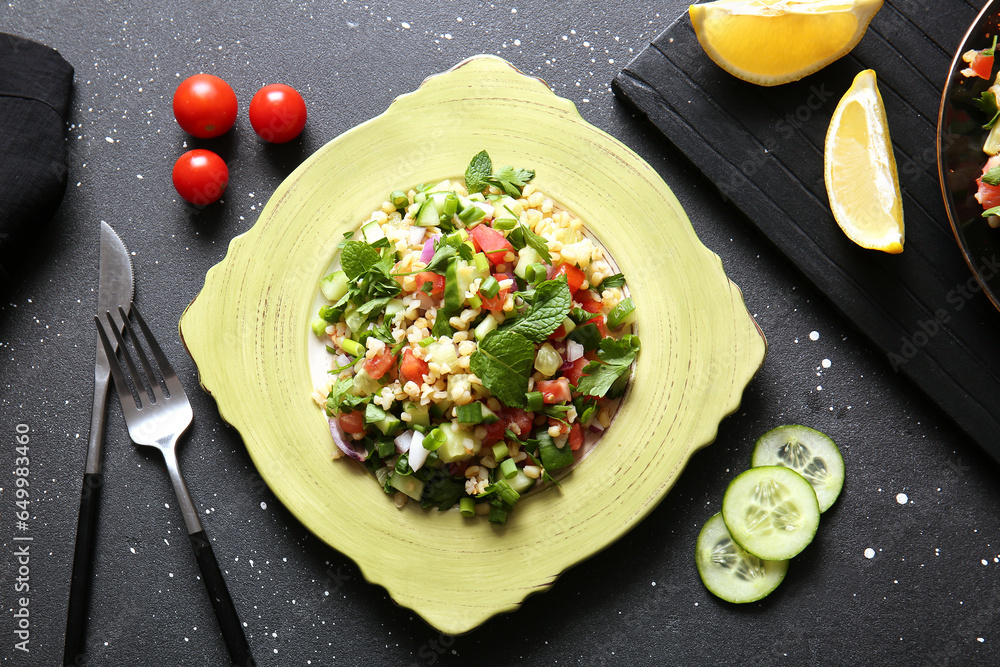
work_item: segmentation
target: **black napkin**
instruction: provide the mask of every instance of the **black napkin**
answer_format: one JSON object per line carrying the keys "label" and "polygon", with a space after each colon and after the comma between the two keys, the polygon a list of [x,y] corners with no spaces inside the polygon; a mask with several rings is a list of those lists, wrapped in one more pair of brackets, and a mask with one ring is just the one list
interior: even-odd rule
{"label": "black napkin", "polygon": [[56,50],[32,41],[0,32],[0,250],[9,250],[14,241],[50,218],[60,203],[66,186],[67,175],[65,129],[74,69]]}

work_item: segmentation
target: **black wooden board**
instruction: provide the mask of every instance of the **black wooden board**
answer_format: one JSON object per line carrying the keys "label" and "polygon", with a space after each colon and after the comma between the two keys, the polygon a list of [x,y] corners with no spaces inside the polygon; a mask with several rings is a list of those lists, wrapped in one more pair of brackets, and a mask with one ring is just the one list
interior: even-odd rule
{"label": "black wooden board", "polygon": [[[768,88],[742,82],[715,65],[701,49],[687,15],[683,15],[627,65],[612,82],[616,93],[648,117],[710,181],[881,350],[890,366],[913,381],[983,448],[1000,461],[1000,315],[983,294],[967,267],[948,224],[937,176],[935,143],[938,106],[953,54],[985,0],[887,0],[860,43],[849,55],[800,82]],[[886,107],[903,193],[906,234],[905,251],[897,256],[858,248],[843,235],[832,218],[823,180],[823,144],[831,113],[859,70],[874,68]],[[994,257],[974,258],[977,264],[998,261]]]}

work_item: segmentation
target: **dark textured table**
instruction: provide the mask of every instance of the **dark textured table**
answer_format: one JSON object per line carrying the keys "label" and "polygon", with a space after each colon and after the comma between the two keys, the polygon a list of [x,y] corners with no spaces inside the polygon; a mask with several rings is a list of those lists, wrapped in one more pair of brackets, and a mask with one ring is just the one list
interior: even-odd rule
{"label": "dark textured table", "polygon": [[[70,569],[91,402],[99,221],[111,222],[134,256],[137,300],[193,397],[196,421],[180,452],[183,468],[260,665],[603,664],[1000,664],[1000,536],[998,467],[899,375],[828,304],[646,121],[634,118],[608,89],[612,77],[686,6],[675,0],[655,2],[639,12],[629,3],[456,3],[446,9],[410,3],[228,2],[136,2],[123,9],[94,0],[72,4],[15,0],[0,7],[0,29],[53,45],[77,68],[69,132],[69,186],[62,208],[33,245],[3,249],[0,306],[0,511],[1,655],[12,664],[53,665],[61,659]],[[280,505],[257,475],[236,433],[221,420],[211,398],[196,389],[197,371],[178,340],[175,323],[233,237],[250,228],[273,189],[303,158],[346,129],[374,116],[426,77],[478,52],[498,53],[576,103],[584,117],[643,155],[674,189],[703,242],[718,254],[770,341],[769,357],[746,391],[741,409],[721,424],[716,443],[696,454],[663,503],[619,543],[567,572],[552,589],[463,637],[443,636],[363,579],[355,565],[314,538]],[[112,396],[86,665],[223,665],[227,655],[159,455],[134,449]],[[755,437],[776,424],[801,422],[828,432],[841,445],[848,469],[844,493],[780,588],[763,602],[735,608],[704,591],[693,565],[693,545],[701,524],[718,509],[727,482],[746,466]],[[309,104],[310,120],[301,139],[282,147],[261,144],[242,112],[234,132],[214,141],[194,142],[172,120],[170,97],[180,79],[201,70],[220,74],[234,86],[243,108],[260,85],[279,80],[299,88]],[[168,177],[175,157],[191,145],[214,148],[230,162],[231,182],[223,204],[197,211],[178,200]],[[21,423],[30,428],[31,515],[26,532],[15,526],[15,435]],[[31,535],[29,592],[18,592],[17,535]],[[30,653],[16,649],[19,597],[30,597]]]}

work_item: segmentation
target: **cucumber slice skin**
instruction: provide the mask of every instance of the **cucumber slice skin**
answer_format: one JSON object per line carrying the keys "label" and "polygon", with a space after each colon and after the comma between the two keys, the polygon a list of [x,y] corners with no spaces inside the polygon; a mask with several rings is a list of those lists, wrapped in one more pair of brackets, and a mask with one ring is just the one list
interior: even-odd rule
{"label": "cucumber slice skin", "polygon": [[695,561],[700,578],[707,589],[719,598],[732,603],[741,604],[757,601],[769,595],[783,580],[787,572],[789,560],[765,561],[749,554],[733,540],[727,529],[721,513],[717,513],[706,522],[698,536],[695,552]]}
{"label": "cucumber slice skin", "polygon": [[816,492],[821,512],[828,510],[838,498],[843,487],[845,476],[845,464],[839,449],[833,440],[826,434],[805,426],[791,424],[776,427],[763,434],[756,442],[751,461],[752,467],[776,465],[788,467],[799,473],[812,484]]}
{"label": "cucumber slice skin", "polygon": [[795,556],[811,543],[818,528],[820,514],[818,500],[811,484],[797,472],[784,466],[760,466],[743,472],[730,483],[723,498],[722,516],[733,539],[750,554],[764,560],[786,560]]}

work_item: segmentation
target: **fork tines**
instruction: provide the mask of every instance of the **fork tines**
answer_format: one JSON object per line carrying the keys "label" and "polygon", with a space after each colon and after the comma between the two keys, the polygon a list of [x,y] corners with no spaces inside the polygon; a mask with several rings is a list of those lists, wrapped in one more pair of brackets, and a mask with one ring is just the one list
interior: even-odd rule
{"label": "fork tines", "polygon": [[[184,396],[184,391],[173,369],[134,303],[129,307],[156,362],[156,368],[151,364],[124,309],[120,305],[118,311],[124,325],[124,336],[119,332],[111,312],[106,313],[108,325],[104,325],[98,316],[94,316],[101,340],[108,358],[115,385],[119,388],[119,395],[126,388],[132,394],[137,409],[152,405],[172,396]],[[128,382],[107,333],[108,329],[113,333],[132,382]],[[125,343],[126,338],[130,341],[144,373],[140,374]]]}

